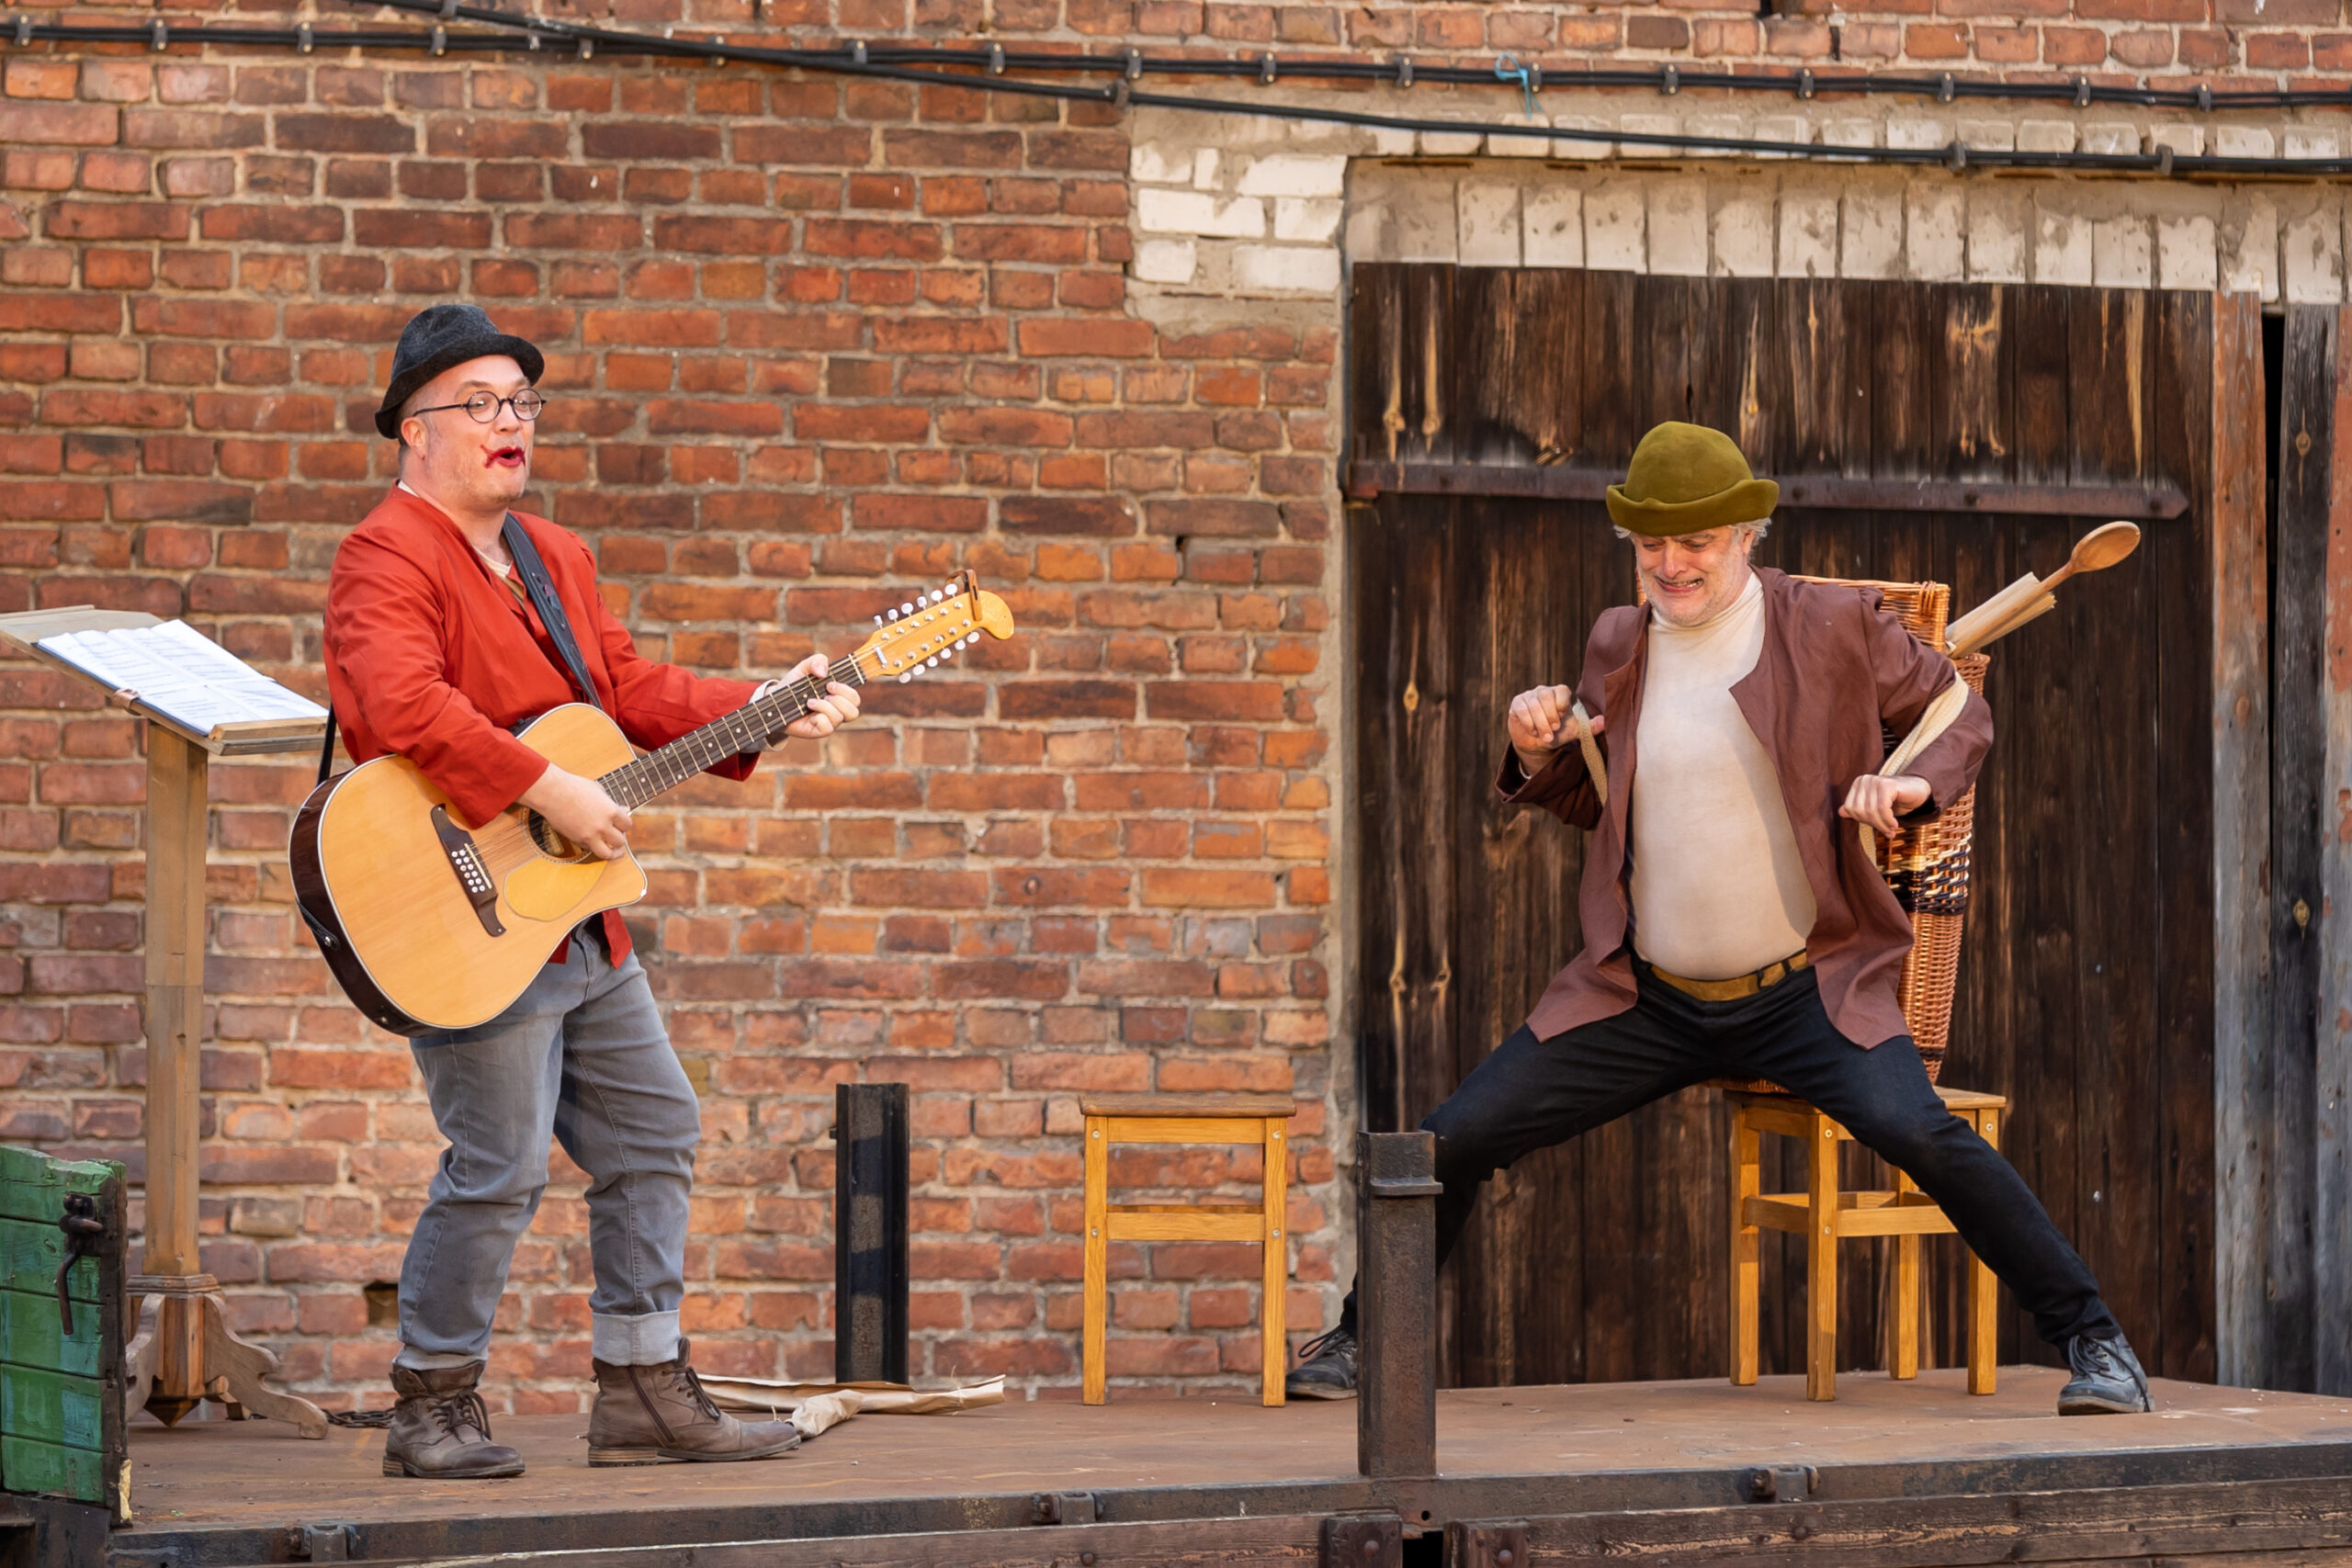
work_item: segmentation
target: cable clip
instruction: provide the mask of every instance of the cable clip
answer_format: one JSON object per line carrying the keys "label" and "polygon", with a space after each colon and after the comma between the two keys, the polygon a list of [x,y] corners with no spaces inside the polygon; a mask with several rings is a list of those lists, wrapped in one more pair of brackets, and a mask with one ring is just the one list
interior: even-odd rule
{"label": "cable clip", "polygon": [[593,58],[594,40],[592,37],[582,34],[578,37],[578,59],[584,62]]}
{"label": "cable clip", "polygon": [[437,24],[432,30],[430,51],[432,56],[438,57],[446,54],[447,42],[447,28]]}
{"label": "cable clip", "polygon": [[1534,87],[1531,67],[1521,65],[1510,53],[1498,56],[1493,71],[1498,80],[1506,82],[1516,80],[1522,88],[1523,115],[1532,119],[1534,115]]}
{"label": "cable clip", "polygon": [[2091,85],[2086,76],[2078,76],[2073,79],[2074,105],[2078,108],[2088,107],[2091,102]]}
{"label": "cable clip", "polygon": [[1947,147],[1946,166],[1955,174],[1964,172],[1967,166],[1968,150],[1963,141],[1955,139]]}
{"label": "cable clip", "polygon": [[2168,143],[2159,144],[2156,158],[2156,171],[2160,177],[2169,178],[2173,174],[2174,148]]}
{"label": "cable clip", "polygon": [[30,15],[19,14],[15,19],[15,41],[20,46],[28,46],[32,39],[34,23]]}
{"label": "cable clip", "polygon": [[305,55],[311,53],[314,49],[313,28],[310,23],[306,22],[300,25],[297,29],[297,45],[299,52]]}
{"label": "cable clip", "polygon": [[1268,51],[1260,57],[1258,80],[1262,86],[1275,84],[1278,73],[1278,62],[1274,52]]}
{"label": "cable clip", "polygon": [[1939,79],[1937,96],[1939,102],[1948,104],[1953,102],[1956,93],[1956,83],[1953,74],[1948,72],[1941,73]]}
{"label": "cable clip", "polygon": [[852,63],[862,67],[868,63],[868,51],[866,42],[862,39],[855,39],[850,44],[850,53]]}
{"label": "cable clip", "polygon": [[1664,96],[1670,96],[1679,94],[1680,76],[1679,69],[1671,64],[1661,68],[1658,91]]}
{"label": "cable clip", "polygon": [[1131,83],[1123,76],[1114,82],[1110,90],[1110,99],[1115,109],[1123,115],[1127,109],[1132,90]]}
{"label": "cable clip", "polygon": [[1396,59],[1396,85],[1403,88],[1410,88],[1414,84],[1414,66],[1410,56],[1399,55]]}
{"label": "cable clip", "polygon": [[539,51],[542,47],[542,35],[536,31],[527,31],[526,39],[528,51],[535,53]]}
{"label": "cable clip", "polygon": [[1808,67],[1798,71],[1796,81],[1796,93],[1799,99],[1812,100],[1815,94],[1815,85],[1814,73]]}
{"label": "cable clip", "polygon": [[1130,83],[1139,81],[1143,73],[1144,58],[1139,49],[1130,47],[1125,51],[1124,79]]}
{"label": "cable clip", "polygon": [[990,43],[989,50],[987,70],[989,75],[1002,75],[1006,68],[1006,51],[1001,42]]}
{"label": "cable clip", "polygon": [[161,52],[166,49],[168,41],[168,26],[163,18],[156,18],[151,27],[151,45],[153,51]]}
{"label": "cable clip", "polygon": [[2211,112],[2213,106],[2213,96],[2210,85],[2200,84],[2196,90],[2197,96],[2197,107],[2202,112]]}

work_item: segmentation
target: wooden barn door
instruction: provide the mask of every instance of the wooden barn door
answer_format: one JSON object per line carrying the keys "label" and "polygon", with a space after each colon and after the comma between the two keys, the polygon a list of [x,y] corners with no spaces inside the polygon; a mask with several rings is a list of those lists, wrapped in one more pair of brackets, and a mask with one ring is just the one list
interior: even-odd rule
{"label": "wooden barn door", "polygon": [[[1657,277],[1602,273],[1363,265],[1352,276],[1348,525],[1357,1026],[1368,1125],[1411,1127],[1513,1028],[1579,942],[1575,905],[1583,835],[1493,796],[1507,698],[1537,682],[1573,682],[1594,616],[1631,599],[1631,550],[1612,539],[1600,499],[1645,428],[1672,417],[1727,430],[1784,497],[1760,560],[1807,574],[1947,581],[1963,609],[2030,570],[2048,574],[2093,522],[2134,516],[2147,536],[2132,561],[2065,592],[2061,609],[1995,648],[1988,694],[2001,731],[1980,795],[1975,887],[1946,1082],[2013,1095],[2007,1151],[2089,1259],[2152,1371],[2213,1375],[2213,628],[2210,598],[2215,305],[2211,296],[2045,288]],[[1718,1095],[1696,1089],[1523,1163],[1497,1179],[1442,1287],[1443,1375],[1467,1384],[1718,1376],[1725,1371],[1725,1121]],[[1883,1366],[1880,1243],[1849,1243],[1842,1256],[1841,1365]],[[1765,1370],[1803,1370],[1803,1251],[1765,1242]],[[1928,1347],[1935,1365],[1958,1361],[1958,1247],[1933,1241]],[[2003,1358],[2051,1359],[2012,1309],[2004,1316]],[[1792,1150],[1782,1190],[1803,1190]]]}

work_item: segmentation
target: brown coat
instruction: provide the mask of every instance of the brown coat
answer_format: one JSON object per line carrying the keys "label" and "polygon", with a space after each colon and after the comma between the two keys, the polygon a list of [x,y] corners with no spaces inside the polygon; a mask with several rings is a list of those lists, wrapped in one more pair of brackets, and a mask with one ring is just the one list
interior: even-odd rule
{"label": "brown coat", "polygon": [[[1733,696],[1773,764],[1818,911],[1806,947],[1830,1021],[1843,1036],[1867,1048],[1909,1032],[1896,1001],[1902,969],[1912,938],[1909,921],[1875,865],[1861,853],[1858,824],[1837,816],[1850,782],[1882,765],[1890,732],[1899,739],[1955,676],[1949,660],[1908,633],[1871,590],[1797,581],[1776,570],[1757,569],[1765,594],[1765,635],[1756,668],[1733,688]],[[1627,605],[1605,612],[1591,630],[1577,697],[1593,716],[1606,716],[1607,807],[1602,809],[1577,745],[1566,745],[1531,779],[1508,750],[1498,784],[1506,799],[1544,807],[1570,824],[1595,829],[1587,849],[1578,906],[1586,947],[1551,983],[1526,1022],[1540,1039],[1624,1011],[1636,998],[1629,941],[1629,803],[1637,785],[1635,744],[1645,671],[1649,610]],[[1994,736],[1990,708],[1973,693],[1960,716],[1906,770],[1930,784],[1931,800],[1905,821],[1928,819],[1971,786]]]}

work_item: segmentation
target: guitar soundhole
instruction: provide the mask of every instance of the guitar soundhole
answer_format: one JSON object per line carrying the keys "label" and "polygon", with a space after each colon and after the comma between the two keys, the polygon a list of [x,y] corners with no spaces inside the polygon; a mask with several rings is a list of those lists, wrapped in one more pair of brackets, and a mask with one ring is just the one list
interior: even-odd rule
{"label": "guitar soundhole", "polygon": [[567,863],[579,863],[590,858],[586,851],[557,831],[541,814],[531,812],[528,816],[528,829],[536,847],[549,858]]}

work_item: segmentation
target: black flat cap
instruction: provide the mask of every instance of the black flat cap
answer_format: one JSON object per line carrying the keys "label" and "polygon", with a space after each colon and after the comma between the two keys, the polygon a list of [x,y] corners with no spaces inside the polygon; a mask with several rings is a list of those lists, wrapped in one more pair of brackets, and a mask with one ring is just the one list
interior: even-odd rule
{"label": "black flat cap", "polygon": [[469,304],[434,305],[418,313],[404,326],[396,349],[390,381],[376,417],[376,426],[385,438],[400,437],[400,407],[418,388],[449,367],[484,355],[506,355],[515,360],[530,383],[535,384],[544,372],[544,355],[527,340],[501,333],[481,308]]}

